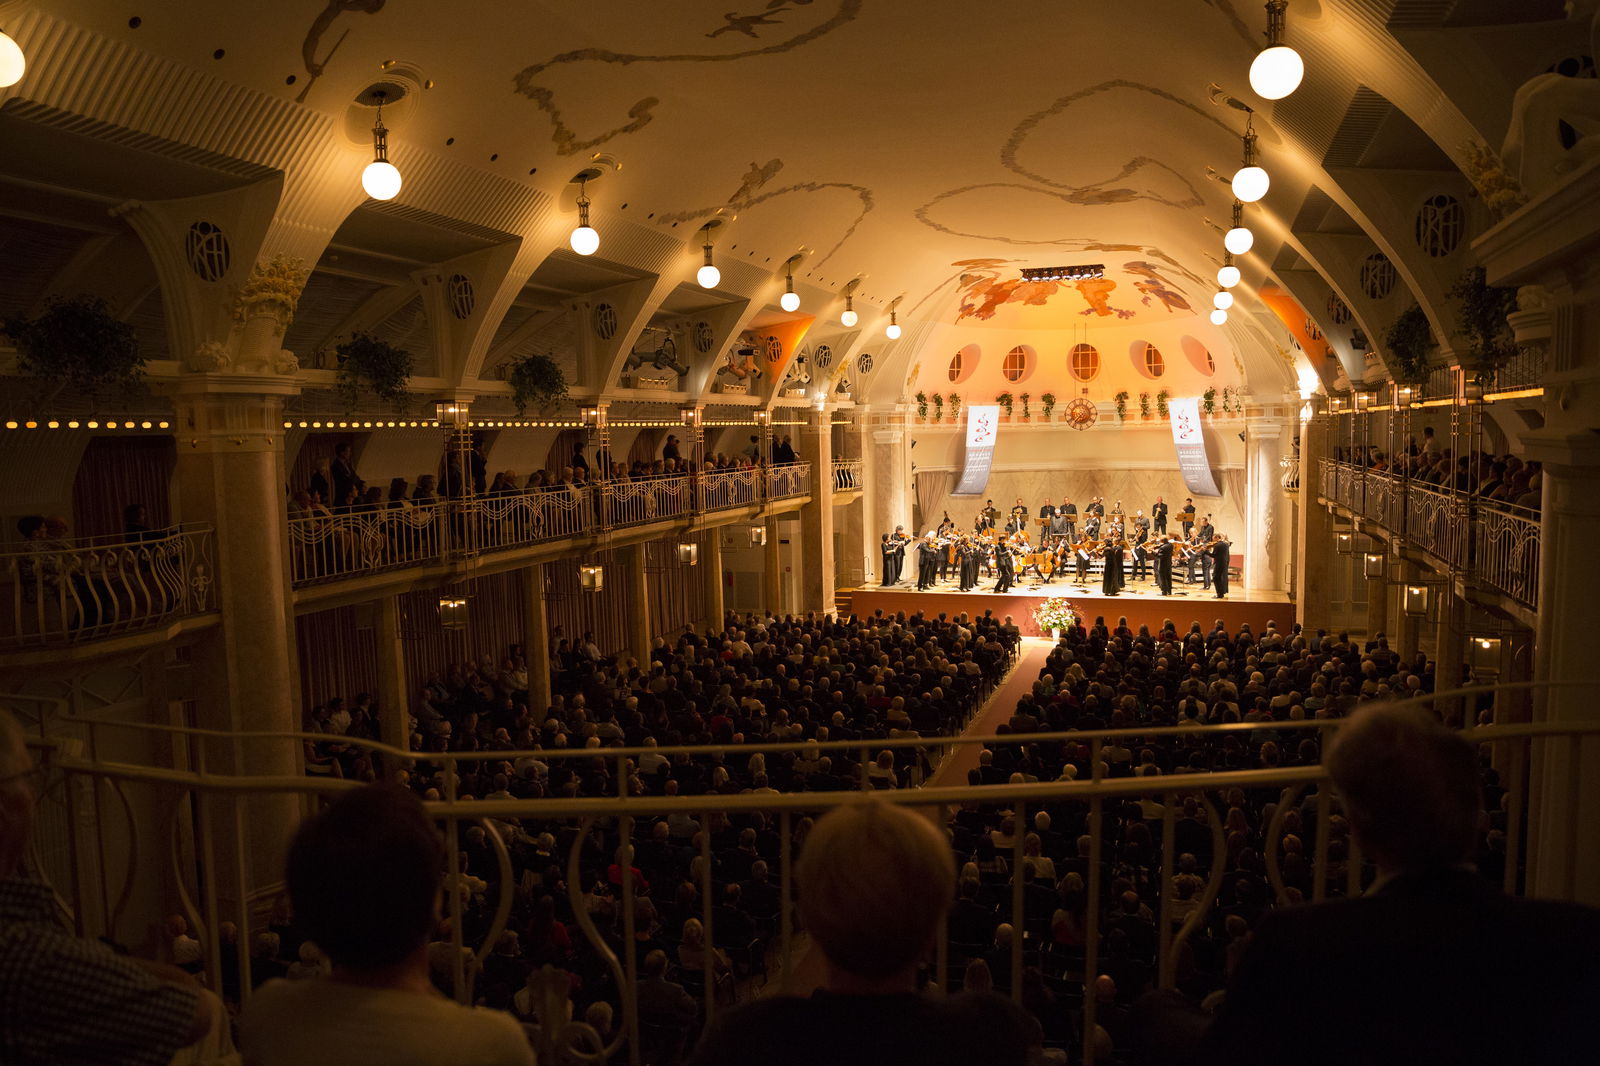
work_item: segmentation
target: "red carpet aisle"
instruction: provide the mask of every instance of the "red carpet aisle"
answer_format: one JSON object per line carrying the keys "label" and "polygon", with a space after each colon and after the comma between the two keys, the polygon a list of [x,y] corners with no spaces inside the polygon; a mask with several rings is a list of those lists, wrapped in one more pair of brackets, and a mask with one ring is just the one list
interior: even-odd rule
{"label": "red carpet aisle", "polygon": [[[963,736],[978,736],[993,734],[996,726],[1009,720],[1019,699],[1030,691],[1054,645],[1048,638],[1025,638],[1017,664],[964,731]],[[978,765],[980,746],[973,744],[957,746],[927,784],[933,787],[966,785],[967,772]]]}

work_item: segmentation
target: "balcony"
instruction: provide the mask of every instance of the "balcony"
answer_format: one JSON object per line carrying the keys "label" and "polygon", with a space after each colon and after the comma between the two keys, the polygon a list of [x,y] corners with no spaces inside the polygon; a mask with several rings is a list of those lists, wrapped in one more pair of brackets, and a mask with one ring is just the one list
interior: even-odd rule
{"label": "balcony", "polygon": [[214,610],[214,575],[211,527],[186,525],[129,536],[33,541],[0,554],[0,578],[10,608],[0,630],[0,650],[57,647],[162,629],[178,621]]}
{"label": "balcony", "polygon": [[465,500],[442,500],[434,504],[329,515],[303,515],[289,519],[290,566],[296,588],[400,569],[445,562],[456,557],[524,549],[612,530],[627,529],[804,498],[810,494],[810,463],[796,463],[764,470],[753,468],[719,470],[696,476],[667,476],[492,495]]}
{"label": "balcony", "polygon": [[1395,535],[1486,588],[1533,612],[1538,610],[1538,582],[1541,527],[1538,515],[1525,509],[1449,492],[1383,471],[1371,470],[1332,460],[1321,461],[1322,497]]}
{"label": "balcony", "polygon": [[833,460],[833,492],[859,491],[863,488],[862,460],[858,459]]}

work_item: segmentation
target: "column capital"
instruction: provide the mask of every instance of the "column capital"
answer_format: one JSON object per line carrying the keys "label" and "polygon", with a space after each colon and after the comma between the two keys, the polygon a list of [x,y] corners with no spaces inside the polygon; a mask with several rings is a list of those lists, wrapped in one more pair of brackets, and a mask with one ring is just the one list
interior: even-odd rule
{"label": "column capital", "polygon": [[211,451],[273,451],[282,449],[284,436],[283,413],[285,398],[299,393],[299,386],[293,379],[273,376],[197,375],[182,378],[173,397],[176,415],[174,434],[180,450]]}

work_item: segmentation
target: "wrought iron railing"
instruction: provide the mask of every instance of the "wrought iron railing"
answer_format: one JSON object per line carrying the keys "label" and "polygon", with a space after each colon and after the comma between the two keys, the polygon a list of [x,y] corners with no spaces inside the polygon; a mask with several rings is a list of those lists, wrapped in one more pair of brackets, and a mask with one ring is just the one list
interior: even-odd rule
{"label": "wrought iron railing", "polygon": [[[828,758],[855,766],[861,790],[870,791],[873,756],[882,749],[942,751],[955,746],[1080,745],[1084,779],[877,791],[883,801],[929,809],[952,828],[959,859],[963,812],[1007,812],[1019,829],[1001,852],[1018,876],[984,880],[997,920],[1008,920],[1020,938],[996,984],[1021,999],[1024,966],[1035,966],[1082,1007],[1078,1027],[1092,1059],[1096,1002],[1092,990],[1112,901],[1105,891],[1115,873],[1133,864],[1131,877],[1156,917],[1153,985],[1174,988],[1187,943],[1209,925],[1234,852],[1224,838],[1224,813],[1251,796],[1272,795],[1276,813],[1252,829],[1274,906],[1361,894],[1375,873],[1340,820],[1328,774],[1321,765],[1107,778],[1104,752],[1113,746],[1238,744],[1265,730],[1286,750],[1299,749],[1301,737],[1326,742],[1342,719],[1205,726],[740,746],[740,756]],[[132,878],[170,858],[173,889],[204,951],[207,972],[222,975],[220,926],[233,921],[243,945],[261,924],[260,911],[244,891],[230,895],[218,887],[248,869],[250,811],[275,803],[287,819],[353,782],[322,777],[244,776],[206,770],[208,745],[259,750],[327,741],[327,734],[233,733],[83,719],[65,723],[88,736],[79,746],[36,740],[44,775],[41,806],[69,810],[85,796],[114,795],[127,820],[43,818],[40,824],[61,827],[65,840],[36,844],[35,872],[53,880],[65,912],[83,935],[115,934],[119,922],[149,922],[155,915],[126,915]],[[404,767],[423,757],[437,774],[440,798],[426,805],[451,838],[481,827],[488,858],[469,871],[463,848],[447,847],[448,884],[464,885],[468,874],[489,883],[478,913],[481,943],[464,943],[464,892],[448,891],[453,986],[461,1002],[474,1001],[474,975],[506,929],[517,890],[511,848],[531,845],[521,826],[560,827],[561,867],[574,921],[621,1000],[621,1021],[606,1058],[641,1063],[644,1033],[634,996],[638,980],[636,888],[633,877],[616,877],[617,930],[610,938],[597,929],[585,897],[625,841],[647,846],[654,822],[689,817],[697,830],[726,824],[731,815],[762,828],[758,852],[771,868],[777,908],[758,925],[758,942],[738,945],[751,966],[794,976],[795,931],[792,871],[802,821],[856,800],[850,792],[756,792],[664,797],[629,793],[635,760],[722,757],[726,748],[619,748],[495,752],[496,760],[607,760],[622,794],[545,799],[458,796],[460,778],[449,765],[483,758],[480,752],[411,753],[347,737],[342,740]],[[1600,723],[1563,722],[1479,727],[1465,733],[1489,752],[1505,794],[1493,817],[1504,865],[1496,875],[1507,892],[1519,893],[1530,861],[1524,831],[1533,753],[1574,738],[1600,736]],[[1083,925],[1075,942],[1063,942],[1024,890],[1025,832],[1040,810],[1088,836],[1084,883]],[[717,1012],[716,864],[709,830],[696,836],[700,861],[688,867],[706,937],[701,1022]],[[97,733],[123,728],[167,735],[176,768],[97,759]],[[1202,884],[1191,893],[1177,891],[1178,818],[1191,798],[1211,844],[1196,870]],[[1544,689],[1594,684],[1564,681],[1467,688],[1415,701],[1465,697],[1512,707]],[[988,946],[952,943],[941,927],[930,961],[934,986],[955,986],[964,959]],[[1138,803],[1152,832],[1148,848],[1134,856],[1118,843],[1112,811]],[[561,1010],[543,1013],[533,1040],[545,1049],[573,1036]],[[250,952],[237,952],[239,996],[248,999],[252,985]],[[143,836],[139,825],[159,826],[167,841]],[[141,822],[135,810],[171,812]],[[154,793],[153,802],[139,803],[138,790]]]}
{"label": "wrought iron railing", "polygon": [[794,463],[771,467],[768,475],[769,499],[783,499],[806,495],[810,490],[810,472],[811,468],[809,463]]}
{"label": "wrought iron railing", "polygon": [[39,540],[0,553],[0,576],[10,608],[0,634],[0,648],[57,645],[137,632],[214,609],[212,530],[206,525],[184,525],[132,535],[71,540]]}
{"label": "wrought iron railing", "polygon": [[1531,609],[1537,610],[1541,525],[1537,514],[1523,508],[1446,491],[1384,471],[1363,468],[1333,460],[1322,460],[1322,496],[1372,522],[1440,560],[1445,565]]}
{"label": "wrought iron railing", "polygon": [[1280,476],[1280,484],[1284,492],[1292,496],[1299,493],[1301,482],[1300,456],[1296,455],[1280,457],[1280,467],[1282,472]]}
{"label": "wrought iron railing", "polygon": [[714,470],[699,476],[699,506],[702,511],[710,511],[747,506],[759,502],[761,485],[760,470],[754,466],[721,470]]}
{"label": "wrought iron railing", "polygon": [[663,476],[624,481],[609,481],[598,487],[607,508],[609,524],[619,526],[642,524],[668,518],[680,517],[692,511],[691,479],[686,476]]}
{"label": "wrought iron railing", "polygon": [[862,488],[862,460],[856,459],[833,460],[833,490],[838,491],[856,490]]}

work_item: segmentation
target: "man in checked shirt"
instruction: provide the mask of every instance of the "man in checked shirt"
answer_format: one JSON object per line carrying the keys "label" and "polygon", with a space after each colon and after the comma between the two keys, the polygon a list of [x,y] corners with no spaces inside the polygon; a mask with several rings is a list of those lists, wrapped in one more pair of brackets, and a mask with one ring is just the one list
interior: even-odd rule
{"label": "man in checked shirt", "polygon": [[51,887],[24,874],[22,867],[32,826],[39,778],[16,720],[0,711],[0,1062],[11,1064],[113,1063],[161,1066],[209,1031],[221,1005],[176,967],[118,955],[103,945],[70,935],[60,925]]}

